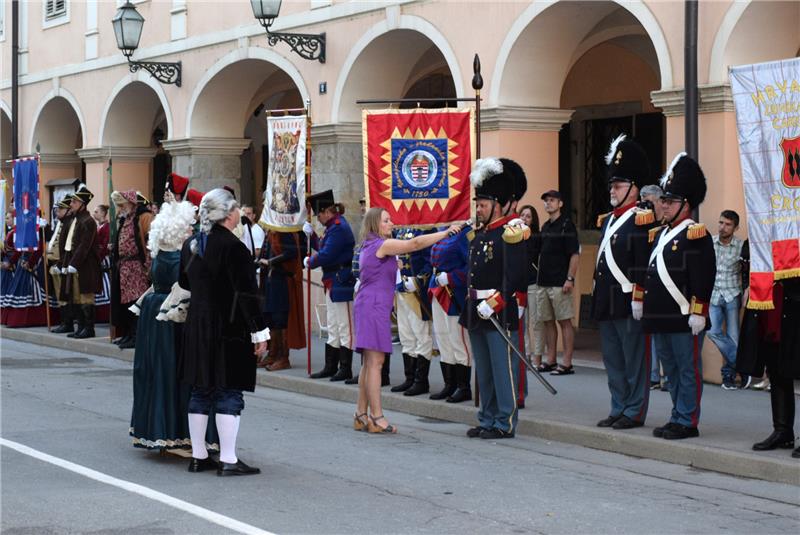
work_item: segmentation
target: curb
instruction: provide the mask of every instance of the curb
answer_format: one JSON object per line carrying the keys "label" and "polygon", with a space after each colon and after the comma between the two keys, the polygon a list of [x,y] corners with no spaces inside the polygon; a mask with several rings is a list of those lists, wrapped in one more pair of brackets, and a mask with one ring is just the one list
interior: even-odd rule
{"label": "curb", "polygon": [[[640,458],[644,458],[737,476],[800,486],[800,462],[761,457],[753,454],[682,442],[668,441],[652,437],[618,433],[594,427],[559,422],[525,415],[519,419],[516,433],[549,441],[561,442]],[[104,339],[74,340],[58,335],[0,327],[0,338],[133,362],[134,350],[120,350]],[[382,398],[383,408],[418,416],[471,425],[475,424],[475,409],[471,406],[456,405],[403,396],[387,395]],[[357,389],[324,381],[259,371],[257,381],[259,385],[306,395],[354,403],[357,398]]]}

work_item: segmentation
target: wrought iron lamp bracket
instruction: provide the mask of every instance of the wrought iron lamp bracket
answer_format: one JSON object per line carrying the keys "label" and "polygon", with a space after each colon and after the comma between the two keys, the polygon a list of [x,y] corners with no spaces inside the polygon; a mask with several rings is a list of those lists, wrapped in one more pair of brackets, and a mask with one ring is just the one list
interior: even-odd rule
{"label": "wrought iron lamp bracket", "polygon": [[181,87],[182,75],[182,61],[174,63],[166,62],[154,62],[134,61],[128,58],[130,72],[135,73],[141,69],[145,69],[155,78],[160,82],[166,84],[174,84],[178,87]]}

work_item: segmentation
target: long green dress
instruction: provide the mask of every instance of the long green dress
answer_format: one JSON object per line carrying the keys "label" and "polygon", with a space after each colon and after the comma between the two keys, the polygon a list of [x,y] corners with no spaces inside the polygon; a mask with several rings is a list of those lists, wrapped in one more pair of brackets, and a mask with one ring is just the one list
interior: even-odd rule
{"label": "long green dress", "polygon": [[[156,317],[174,282],[178,280],[180,261],[180,251],[160,251],[153,260],[151,267],[151,275],[154,291],[143,298],[138,323],[137,343],[135,351],[133,375],[133,408],[129,432],[135,447],[154,449],[191,448],[191,441],[188,426],[188,403],[191,391],[190,387],[178,381],[177,362],[182,325],[167,321],[157,321]],[[210,417],[206,439],[208,448],[218,450],[218,441],[213,413]]]}

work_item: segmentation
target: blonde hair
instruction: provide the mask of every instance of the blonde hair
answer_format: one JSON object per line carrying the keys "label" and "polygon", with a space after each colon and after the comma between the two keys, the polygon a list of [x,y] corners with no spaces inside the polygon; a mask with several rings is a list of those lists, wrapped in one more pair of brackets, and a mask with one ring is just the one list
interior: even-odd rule
{"label": "blonde hair", "polygon": [[360,239],[362,243],[369,234],[375,234],[380,236],[380,229],[382,214],[385,210],[379,207],[372,207],[365,213],[360,234]]}

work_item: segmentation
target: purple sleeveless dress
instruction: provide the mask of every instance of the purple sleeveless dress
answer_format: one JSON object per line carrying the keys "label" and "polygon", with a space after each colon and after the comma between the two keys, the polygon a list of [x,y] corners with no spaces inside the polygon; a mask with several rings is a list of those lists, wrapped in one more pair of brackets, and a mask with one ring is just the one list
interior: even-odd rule
{"label": "purple sleeveless dress", "polygon": [[360,251],[359,272],[360,287],[354,301],[354,314],[356,326],[356,351],[372,350],[387,353],[392,353],[391,321],[397,268],[396,256],[377,257],[376,253],[385,240],[371,233],[364,241]]}

